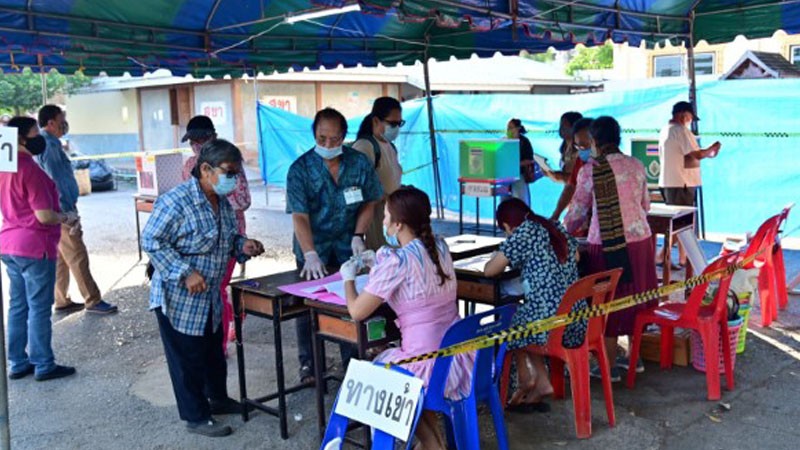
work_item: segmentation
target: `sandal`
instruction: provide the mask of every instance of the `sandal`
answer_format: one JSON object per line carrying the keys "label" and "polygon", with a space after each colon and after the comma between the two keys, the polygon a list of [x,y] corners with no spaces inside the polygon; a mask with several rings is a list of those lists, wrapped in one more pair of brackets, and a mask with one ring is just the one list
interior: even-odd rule
{"label": "sandal", "polygon": [[301,384],[307,384],[314,383],[315,379],[313,369],[307,365],[303,365],[300,369],[299,376]]}
{"label": "sandal", "polygon": [[550,404],[543,401],[537,401],[539,402],[527,403],[520,403],[513,405],[509,405],[506,409],[511,412],[519,413],[523,414],[534,413],[548,413],[552,410]]}

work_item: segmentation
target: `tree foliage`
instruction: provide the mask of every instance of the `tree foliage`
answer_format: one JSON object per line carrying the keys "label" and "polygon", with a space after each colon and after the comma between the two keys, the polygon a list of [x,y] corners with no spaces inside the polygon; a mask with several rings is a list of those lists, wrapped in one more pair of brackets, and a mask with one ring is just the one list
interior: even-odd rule
{"label": "tree foliage", "polygon": [[[33,72],[30,68],[25,68],[21,73],[0,73],[0,110],[8,111],[16,115],[22,115],[36,110],[43,105],[42,92],[42,74]],[[80,88],[88,85],[91,79],[79,72],[74,75],[65,76],[54,70],[52,70],[46,74],[47,100],[59,94],[70,95]]]}
{"label": "tree foliage", "polygon": [[545,63],[549,63],[555,60],[556,54],[553,49],[549,49],[542,53],[532,54],[524,53],[523,56],[527,58],[538,62]]}
{"label": "tree foliage", "polygon": [[572,76],[578,71],[582,70],[601,69],[608,69],[613,68],[613,44],[607,43],[601,46],[591,47],[582,47],[576,50],[576,54],[568,63],[565,68],[567,74]]}

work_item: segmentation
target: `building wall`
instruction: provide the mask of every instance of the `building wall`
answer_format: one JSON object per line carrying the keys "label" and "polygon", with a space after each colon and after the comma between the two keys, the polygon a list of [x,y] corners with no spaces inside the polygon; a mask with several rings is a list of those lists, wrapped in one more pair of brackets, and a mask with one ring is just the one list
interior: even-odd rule
{"label": "building wall", "polygon": [[[139,151],[138,118],[139,114],[135,90],[115,91],[77,94],[67,97],[65,103],[71,133],[64,138],[69,142],[70,150],[89,155]],[[125,168],[134,164],[131,158],[109,160],[114,167]]]}
{"label": "building wall", "polygon": [[141,111],[141,121],[143,141],[143,150],[160,150],[173,148],[178,129],[171,124],[171,118],[170,97],[168,88],[163,88],[159,89],[140,89]]}
{"label": "building wall", "polygon": [[371,110],[372,104],[376,98],[383,96],[383,84],[333,83],[326,83],[321,86],[321,108],[332,107],[336,109],[346,117],[351,117],[366,114]]}
{"label": "building wall", "polygon": [[235,134],[235,116],[233,108],[231,84],[232,86],[233,81],[224,81],[226,82],[215,83],[193,84],[194,94],[194,115],[206,115],[211,118],[218,136],[232,142],[236,141]]}

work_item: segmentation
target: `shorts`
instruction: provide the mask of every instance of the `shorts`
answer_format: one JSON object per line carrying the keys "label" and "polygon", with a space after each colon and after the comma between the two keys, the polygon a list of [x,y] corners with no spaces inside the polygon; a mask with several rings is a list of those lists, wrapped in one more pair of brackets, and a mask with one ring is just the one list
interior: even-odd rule
{"label": "shorts", "polygon": [[695,206],[696,191],[697,187],[662,187],[661,190],[665,203],[669,205],[688,206]]}

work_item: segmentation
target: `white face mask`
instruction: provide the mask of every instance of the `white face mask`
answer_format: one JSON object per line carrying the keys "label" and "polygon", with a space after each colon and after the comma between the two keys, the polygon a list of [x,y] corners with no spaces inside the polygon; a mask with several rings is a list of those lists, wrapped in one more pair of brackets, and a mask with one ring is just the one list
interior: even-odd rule
{"label": "white face mask", "polygon": [[392,142],[399,136],[400,127],[392,125],[387,124],[384,131],[383,136],[387,141]]}
{"label": "white face mask", "polygon": [[337,146],[332,148],[327,148],[319,145],[315,145],[314,151],[320,156],[324,159],[328,160],[333,159],[341,155],[343,151],[342,149],[342,145]]}

